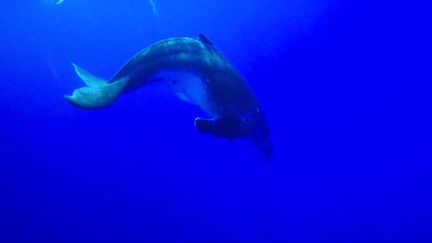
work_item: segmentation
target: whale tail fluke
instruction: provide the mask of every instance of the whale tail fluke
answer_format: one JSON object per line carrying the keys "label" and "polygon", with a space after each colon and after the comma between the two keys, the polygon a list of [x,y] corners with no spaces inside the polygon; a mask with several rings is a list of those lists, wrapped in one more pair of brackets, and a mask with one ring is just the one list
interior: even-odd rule
{"label": "whale tail fluke", "polygon": [[72,63],[72,67],[73,66],[76,73],[86,84],[87,86],[91,87],[95,87],[103,85],[109,82],[108,81],[101,78],[97,77],[93,75],[76,65],[77,64]]}
{"label": "whale tail fluke", "polygon": [[109,105],[113,103],[119,97],[123,90],[128,80],[123,79],[112,82],[107,81],[97,77],[89,73],[76,65],[72,63],[73,66],[78,76],[85,82],[87,86],[75,90],[71,96],[65,96],[65,99],[71,103],[81,108],[90,109],[95,109],[104,107]]}

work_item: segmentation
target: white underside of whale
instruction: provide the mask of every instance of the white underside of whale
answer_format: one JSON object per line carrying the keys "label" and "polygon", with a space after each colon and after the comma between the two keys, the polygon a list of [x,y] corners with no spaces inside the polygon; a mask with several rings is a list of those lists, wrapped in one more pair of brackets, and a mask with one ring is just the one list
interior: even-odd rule
{"label": "white underside of whale", "polygon": [[152,80],[162,80],[162,83],[169,86],[176,95],[182,100],[191,104],[197,105],[207,113],[212,115],[212,107],[210,103],[206,85],[206,79],[198,74],[185,70],[161,70],[151,77]]}
{"label": "white underside of whale", "polygon": [[[215,116],[214,107],[209,100],[209,96],[207,90],[207,79],[201,75],[188,70],[174,69],[163,69],[158,71],[147,79],[141,81],[143,88],[149,84],[156,84],[166,86],[170,89],[182,100],[200,107],[203,111],[212,116]],[[91,74],[74,64],[73,65],[77,74],[88,86],[75,90],[72,96],[66,96],[66,99],[81,107],[90,109],[103,107],[114,102],[121,93],[123,93],[124,88],[128,86],[129,81],[128,77],[118,80],[110,82],[106,80],[97,77]]]}

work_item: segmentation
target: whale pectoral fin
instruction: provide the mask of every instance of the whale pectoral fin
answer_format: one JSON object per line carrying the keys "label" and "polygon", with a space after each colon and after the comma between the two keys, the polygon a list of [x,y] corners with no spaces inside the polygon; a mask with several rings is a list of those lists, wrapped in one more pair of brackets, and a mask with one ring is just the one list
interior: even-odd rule
{"label": "whale pectoral fin", "polygon": [[195,120],[195,126],[197,130],[204,133],[208,133],[213,134],[218,137],[224,137],[230,139],[234,139],[247,136],[249,132],[244,123],[240,118],[234,117],[225,117],[214,119],[206,119],[197,117]]}

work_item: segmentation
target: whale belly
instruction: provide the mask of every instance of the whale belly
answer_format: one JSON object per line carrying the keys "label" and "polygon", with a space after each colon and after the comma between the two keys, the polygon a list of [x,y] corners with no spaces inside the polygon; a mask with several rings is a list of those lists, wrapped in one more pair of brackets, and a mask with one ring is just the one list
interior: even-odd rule
{"label": "whale belly", "polygon": [[205,78],[198,74],[185,70],[162,70],[152,77],[152,79],[161,80],[170,87],[175,94],[182,100],[187,102],[201,107],[206,113],[211,114],[211,107],[208,94],[206,85]]}

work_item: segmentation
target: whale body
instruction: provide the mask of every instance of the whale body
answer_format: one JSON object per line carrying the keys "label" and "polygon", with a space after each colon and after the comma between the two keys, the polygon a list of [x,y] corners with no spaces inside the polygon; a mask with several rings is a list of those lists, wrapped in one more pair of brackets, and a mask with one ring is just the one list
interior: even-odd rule
{"label": "whale body", "polygon": [[244,78],[237,70],[212,43],[203,35],[199,35],[199,39],[191,38],[173,38],[160,41],[144,49],[124,64],[110,80],[105,80],[92,75],[74,64],[75,72],[88,85],[75,90],[71,96],[64,96],[70,103],[83,109],[95,109],[108,106],[115,102],[121,94],[128,92],[153,83],[161,83],[166,84],[183,100],[198,106],[206,112],[210,118],[195,118],[195,126],[198,131],[229,139],[248,138],[262,151],[267,158],[271,158],[273,152],[271,139],[267,122],[260,106],[252,90]]}

